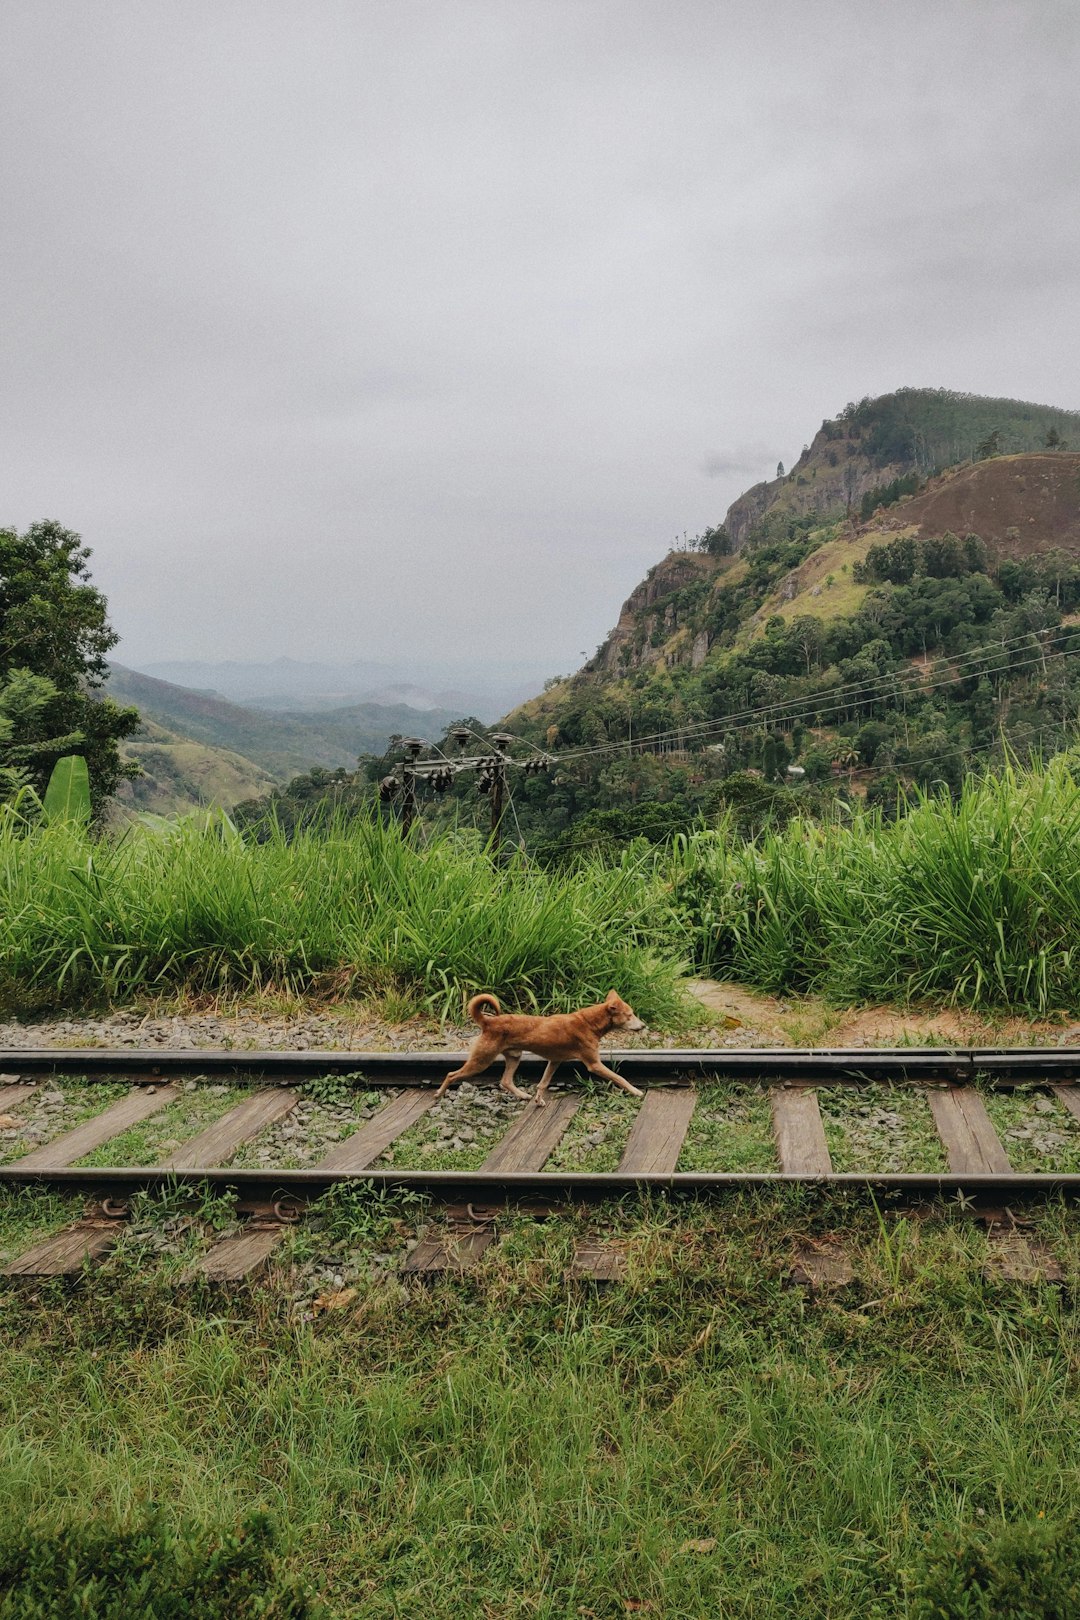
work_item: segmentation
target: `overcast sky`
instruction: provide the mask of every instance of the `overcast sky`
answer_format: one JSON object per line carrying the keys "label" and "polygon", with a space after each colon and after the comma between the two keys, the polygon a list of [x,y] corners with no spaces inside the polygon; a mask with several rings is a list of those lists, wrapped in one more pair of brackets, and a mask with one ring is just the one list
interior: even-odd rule
{"label": "overcast sky", "polygon": [[171,657],[446,658],[448,663],[524,660],[552,673],[576,666],[614,623],[622,599],[677,535],[718,521],[732,498],[786,461],[849,399],[906,385],[940,385],[1080,407],[1080,8],[1071,0],[793,0],[342,0],[1,0],[0,523],[52,516],[84,534],[128,663]]}

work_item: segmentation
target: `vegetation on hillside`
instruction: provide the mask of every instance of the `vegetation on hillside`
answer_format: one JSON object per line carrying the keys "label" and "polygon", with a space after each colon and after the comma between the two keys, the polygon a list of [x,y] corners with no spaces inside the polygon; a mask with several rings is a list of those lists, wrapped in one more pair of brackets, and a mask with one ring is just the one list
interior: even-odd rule
{"label": "vegetation on hillside", "polygon": [[238,756],[282,782],[292,773],[313,767],[330,770],[354,766],[360,753],[383,748],[391,733],[414,732],[426,737],[436,735],[453,716],[448,711],[420,711],[401,704],[356,703],[312,713],[259,710],[225,700],[218,695],[181,687],[113,665],[109,673],[109,690],[137,706],[142,715],[173,734]]}
{"label": "vegetation on hillside", "polygon": [[861,431],[865,452],[878,466],[911,461],[912,469],[923,474],[967,460],[1051,448],[1080,448],[1080,413],[1004,397],[983,396],[946,389],[902,388],[890,394],[848,403],[834,423],[822,423],[825,434],[838,439],[840,426],[852,425]]}

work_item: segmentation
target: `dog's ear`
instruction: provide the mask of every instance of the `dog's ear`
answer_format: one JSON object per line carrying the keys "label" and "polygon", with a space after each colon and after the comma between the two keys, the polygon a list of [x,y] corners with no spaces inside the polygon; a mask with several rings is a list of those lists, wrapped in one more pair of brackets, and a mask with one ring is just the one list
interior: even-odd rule
{"label": "dog's ear", "polygon": [[621,999],[617,991],[612,988],[605,999],[606,1005],[617,1005]]}

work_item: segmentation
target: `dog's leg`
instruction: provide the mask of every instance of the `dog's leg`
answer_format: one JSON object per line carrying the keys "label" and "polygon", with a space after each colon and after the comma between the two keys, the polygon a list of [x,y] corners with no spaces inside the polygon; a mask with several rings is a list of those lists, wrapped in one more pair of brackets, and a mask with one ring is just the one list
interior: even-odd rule
{"label": "dog's leg", "polygon": [[538,1106],[545,1106],[547,1101],[545,1093],[558,1066],[557,1062],[549,1061],[539,1083],[533,1099],[534,1103]]}
{"label": "dog's leg", "polygon": [[611,1081],[622,1090],[636,1097],[643,1097],[643,1092],[609,1068],[598,1059],[587,1063],[587,1067],[590,1073],[605,1077]]}
{"label": "dog's leg", "polygon": [[498,1047],[485,1040],[483,1036],[479,1036],[472,1043],[465,1063],[462,1067],[446,1076],[436,1093],[436,1099],[441,1098],[453,1083],[480,1073],[488,1068],[498,1054]]}
{"label": "dog's leg", "polygon": [[523,1055],[519,1052],[515,1054],[506,1054],[504,1071],[500,1081],[500,1089],[522,1100],[529,1100],[529,1094],[518,1087],[514,1081],[514,1076]]}

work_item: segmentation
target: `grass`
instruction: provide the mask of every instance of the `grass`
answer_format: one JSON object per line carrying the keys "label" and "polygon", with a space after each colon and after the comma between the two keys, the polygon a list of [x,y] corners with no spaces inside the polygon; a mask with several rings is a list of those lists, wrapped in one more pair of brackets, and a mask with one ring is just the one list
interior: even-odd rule
{"label": "grass", "polygon": [[873,1084],[855,1089],[821,1086],[817,1093],[825,1136],[834,1170],[841,1173],[942,1173],[948,1170],[947,1157],[935,1127],[925,1092],[922,1087]]}
{"label": "grass", "polygon": [[602,998],[614,985],[653,1023],[679,1021],[677,926],[648,857],[590,862],[586,871],[543,872],[518,859],[503,868],[449,834],[408,841],[376,820],[246,843],[225,822],[181,822],[160,831],[134,826],[120,839],[93,841],[68,824],[26,824],[11,810],[0,814],[0,1006],[21,1014],[82,1001],[121,1001],[182,991],[222,996],[270,990],[282,995],[326,992],[380,998],[384,1007],[459,1014],[465,994],[487,987],[519,1007],[567,1007]]}
{"label": "grass", "polygon": [[601,997],[614,985],[654,1027],[674,1031],[703,1016],[679,995],[678,978],[687,956],[701,969],[773,993],[815,996],[834,1006],[946,1004],[992,1012],[1050,1015],[1080,1003],[1080,773],[1067,753],[1046,766],[970,779],[958,799],[925,796],[896,822],[857,808],[846,823],[797,820],[746,845],[726,826],[677,839],[670,850],[585,856],[572,870],[540,870],[521,856],[502,869],[449,833],[412,843],[375,821],[247,844],[225,824],[183,823],[162,833],[134,827],[120,840],[93,842],[67,825],[26,825],[12,812],[0,813],[0,1007],[22,1014],[67,1004],[194,996],[229,1004],[247,995],[290,1006],[303,998],[358,997],[388,1017],[459,1015],[464,996],[483,985],[512,1008],[556,1010]]}
{"label": "grass", "polygon": [[1080,995],[1080,789],[1073,757],[1061,754],[1043,768],[971,778],[957,802],[935,794],[919,800],[902,819],[889,823],[873,812],[855,811],[848,823],[817,824],[799,820],[748,845],[736,844],[725,832],[697,834],[679,844],[671,856],[672,895],[697,943],[699,966],[768,991],[818,994],[837,1005],[932,1003],[1043,1014],[1076,1005]]}
{"label": "grass", "polygon": [[1051,1171],[1080,1173],[1080,1122],[1051,1094],[1026,1087],[986,1089],[984,1096],[987,1112],[1014,1169],[1022,1173],[1046,1173]]}
{"label": "grass", "polygon": [[[930,1536],[1067,1517],[1079,1486],[1076,1322],[1068,1291],[987,1281],[982,1230],[947,1216],[906,1224],[853,1199],[814,1201],[785,1193],[686,1207],[629,1200],[612,1213],[629,1246],[629,1280],[602,1295],[561,1281],[576,1223],[512,1220],[473,1274],[410,1292],[370,1262],[393,1228],[417,1229],[421,1213],[351,1196],[326,1212],[323,1238],[354,1256],[356,1295],[305,1322],[296,1310],[294,1275],[250,1296],[208,1298],[175,1289],[122,1253],[76,1289],[10,1294],[0,1321],[0,1493],[11,1520],[49,1529],[74,1520],[129,1521],[155,1500],[171,1524],[226,1525],[266,1508],[284,1529],[287,1565],[321,1584],[333,1615],[363,1620],[407,1614],[510,1620],[645,1615],[894,1619],[914,1602]],[[857,1282],[816,1304],[783,1282],[795,1236],[840,1226],[848,1233]],[[1075,1287],[1080,1271],[1080,1228],[1074,1215],[1052,1206],[1041,1219]]]}
{"label": "grass", "polygon": [[677,1167],[678,1171],[717,1172],[776,1172],[779,1168],[772,1128],[769,1097],[763,1088],[725,1084],[699,1086],[698,1100],[681,1150]]}

